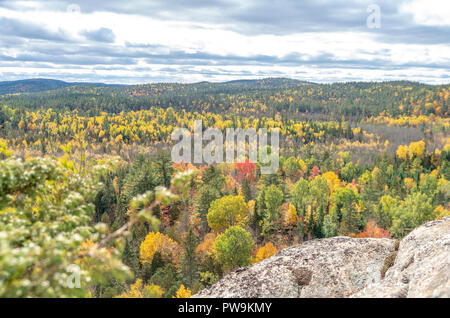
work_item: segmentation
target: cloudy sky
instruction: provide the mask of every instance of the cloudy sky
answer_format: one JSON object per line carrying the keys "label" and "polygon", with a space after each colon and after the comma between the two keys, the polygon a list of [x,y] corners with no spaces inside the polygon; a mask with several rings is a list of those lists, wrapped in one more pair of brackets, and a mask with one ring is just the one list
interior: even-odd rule
{"label": "cloudy sky", "polygon": [[318,82],[390,80],[406,79],[430,83],[450,83],[450,0],[309,0],[162,0],[56,1],[48,0],[34,1],[0,0],[0,81],[39,77],[51,78],[72,81],[90,81],[112,83],[184,82],[213,81],[270,77],[287,77]]}

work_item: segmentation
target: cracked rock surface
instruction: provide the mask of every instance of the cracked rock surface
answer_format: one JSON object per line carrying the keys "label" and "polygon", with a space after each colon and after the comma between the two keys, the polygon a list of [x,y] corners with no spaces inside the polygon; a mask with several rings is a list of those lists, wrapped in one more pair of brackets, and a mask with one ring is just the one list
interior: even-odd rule
{"label": "cracked rock surface", "polygon": [[402,240],[393,266],[388,269],[384,280],[369,285],[364,289],[354,295],[354,297],[441,297],[450,298],[450,216],[441,220],[427,223],[417,228]]}
{"label": "cracked rock surface", "polygon": [[[395,249],[395,240],[387,239],[379,239],[339,237],[308,241],[300,245],[284,249],[276,255],[251,266],[239,269],[227,275],[216,284],[203,290],[192,297],[248,298],[271,297],[295,298],[316,297],[450,297],[450,216],[441,220],[427,223],[417,228],[402,240],[397,252]],[[386,270],[384,279],[381,274],[387,257],[393,259],[393,264]]]}

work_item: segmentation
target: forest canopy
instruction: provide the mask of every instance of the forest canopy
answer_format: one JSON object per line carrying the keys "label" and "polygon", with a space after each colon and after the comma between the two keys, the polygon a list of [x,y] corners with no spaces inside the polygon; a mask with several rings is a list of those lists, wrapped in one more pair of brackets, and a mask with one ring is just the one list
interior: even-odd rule
{"label": "forest canopy", "polygon": [[[236,81],[224,83],[158,84],[112,87],[77,85],[41,92],[2,95],[0,101],[0,297],[86,297],[177,298],[188,297],[218,281],[224,275],[239,267],[262,261],[283,249],[312,239],[339,236],[387,238],[402,238],[420,224],[449,215],[450,146],[448,109],[450,85],[428,85],[406,82],[316,84],[285,79],[266,79],[255,81]],[[202,120],[204,129],[214,127],[224,132],[227,128],[280,128],[280,166],[276,174],[261,174],[261,163],[246,159],[234,163],[204,164],[174,163],[170,155],[172,133],[176,127],[193,128],[195,120]]]}

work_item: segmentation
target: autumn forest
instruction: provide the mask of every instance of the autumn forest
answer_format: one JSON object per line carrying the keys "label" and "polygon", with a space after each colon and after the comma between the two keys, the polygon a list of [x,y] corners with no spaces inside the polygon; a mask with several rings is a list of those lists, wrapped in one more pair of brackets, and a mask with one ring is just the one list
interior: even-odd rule
{"label": "autumn forest", "polygon": [[[401,239],[418,225],[450,215],[450,129],[449,108],[450,85],[427,85],[414,82],[361,82],[318,84],[281,78],[214,83],[179,84],[165,83],[128,86],[77,85],[32,91],[21,89],[0,96],[0,297],[186,298],[215,283],[232,270],[264,260],[283,249],[309,240],[339,236]],[[172,133],[178,126],[193,130],[194,120],[202,120],[203,129],[214,127],[224,131],[228,128],[280,129],[280,164],[276,174],[261,174],[261,162],[246,158],[238,162],[207,165],[171,161]]]}

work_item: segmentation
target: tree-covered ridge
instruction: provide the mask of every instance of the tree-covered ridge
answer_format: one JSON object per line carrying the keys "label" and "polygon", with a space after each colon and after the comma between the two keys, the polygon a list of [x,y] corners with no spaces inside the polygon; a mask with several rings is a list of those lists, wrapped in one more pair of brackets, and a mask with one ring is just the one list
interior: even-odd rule
{"label": "tree-covered ridge", "polygon": [[7,94],[29,93],[45,91],[50,90],[54,90],[70,86],[70,84],[63,81],[44,79],[30,79],[28,80],[10,81],[0,82],[0,95]]}
{"label": "tree-covered ridge", "polygon": [[124,111],[147,109],[151,107],[171,107],[188,111],[223,113],[228,112],[245,115],[252,114],[256,116],[273,116],[278,113],[291,117],[307,113],[325,114],[337,118],[343,116],[355,118],[364,118],[386,112],[392,116],[407,115],[429,115],[448,116],[448,109],[450,89],[449,85],[432,86],[409,82],[357,83],[316,84],[279,79],[268,79],[257,81],[251,81],[246,84],[239,82],[183,84],[154,84],[119,87],[105,87],[77,86],[41,93],[5,96],[0,99],[0,103],[15,107],[23,107],[34,109],[46,107],[62,111],[67,110],[74,110],[91,115],[97,115],[101,112],[117,113]]}
{"label": "tree-covered ridge", "polygon": [[63,81],[48,79],[43,79],[38,78],[34,79],[30,79],[13,81],[6,81],[0,82],[0,95],[10,94],[31,93],[47,91],[55,90],[72,86],[82,85],[97,86],[111,86],[106,84],[96,83],[71,83]]}

